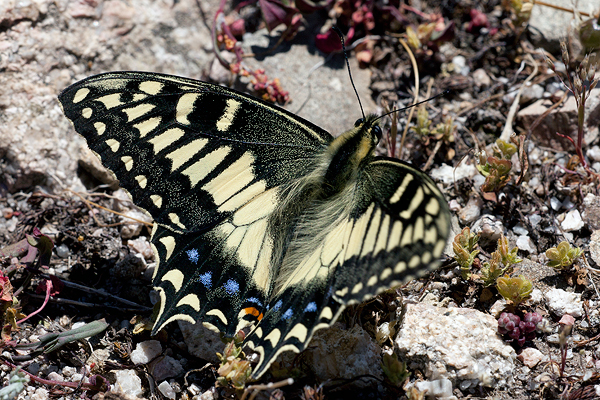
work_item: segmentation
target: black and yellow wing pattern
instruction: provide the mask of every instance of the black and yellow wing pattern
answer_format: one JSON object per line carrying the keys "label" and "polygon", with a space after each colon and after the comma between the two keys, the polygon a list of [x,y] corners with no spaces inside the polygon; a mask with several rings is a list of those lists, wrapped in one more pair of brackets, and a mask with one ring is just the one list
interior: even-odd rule
{"label": "black and yellow wing pattern", "polygon": [[258,379],[281,351],[303,351],[316,330],[332,325],[347,305],[364,301],[384,290],[436,269],[448,236],[450,224],[448,206],[432,179],[413,167],[395,159],[373,156],[382,133],[373,114],[356,122],[354,128],[335,138],[315,125],[287,111],[231,89],[204,82],[162,74],[138,72],[117,72],[92,76],[71,86],[58,96],[64,112],[94,152],[128,190],[134,202],[148,212],[155,221],[152,238],[158,263],[153,281],[162,301],[153,333],[175,320],[198,321],[229,336],[246,327],[251,329],[245,342],[261,356],[252,376]]}

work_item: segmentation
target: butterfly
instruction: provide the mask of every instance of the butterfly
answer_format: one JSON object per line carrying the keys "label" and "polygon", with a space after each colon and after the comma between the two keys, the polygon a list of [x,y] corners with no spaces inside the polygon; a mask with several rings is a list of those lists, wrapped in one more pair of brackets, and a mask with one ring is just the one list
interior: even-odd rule
{"label": "butterfly", "polygon": [[282,351],[303,351],[316,331],[331,326],[346,306],[362,302],[389,288],[420,277],[437,267],[449,234],[450,220],[447,203],[434,182],[424,173],[402,161],[373,154],[382,134],[377,115],[369,115],[356,121],[353,128],[335,138],[317,126],[285,110],[229,88],[175,76],[142,72],[112,72],[89,77],[65,89],[58,97],[65,114],[105,166],[112,171],[137,204],[154,218],[151,241],[158,261],[152,281],[160,296],[160,307],[153,334],[174,320],[197,322],[231,337],[242,328],[251,328],[244,342],[260,356],[251,376],[257,380]]}

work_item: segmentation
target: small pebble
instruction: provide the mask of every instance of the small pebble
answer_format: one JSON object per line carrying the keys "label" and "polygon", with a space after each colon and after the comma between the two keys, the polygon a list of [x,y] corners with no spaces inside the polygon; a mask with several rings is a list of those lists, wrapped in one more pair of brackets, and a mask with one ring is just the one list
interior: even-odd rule
{"label": "small pebble", "polygon": [[142,364],[146,364],[158,356],[162,351],[162,347],[159,341],[155,340],[149,340],[137,344],[135,349],[131,353],[131,361],[136,365]]}
{"label": "small pebble", "polygon": [[159,390],[163,396],[169,399],[174,399],[176,398],[176,394],[172,387],[171,386],[167,381],[163,381],[162,383],[157,386]]}
{"label": "small pebble", "polygon": [[530,253],[536,253],[537,249],[533,241],[529,236],[525,235],[522,235],[517,238],[516,243],[517,248],[520,250],[526,251]]}
{"label": "small pebble", "polygon": [[70,253],[68,246],[64,245],[66,244],[62,244],[56,247],[55,246],[56,254],[61,258],[65,258],[69,257]]}
{"label": "small pebble", "polygon": [[577,231],[584,227],[584,223],[581,216],[580,212],[576,209],[572,209],[566,213],[564,219],[561,223],[562,229],[568,232]]}
{"label": "small pebble", "polygon": [[116,380],[114,385],[111,385],[111,391],[123,393],[131,396],[138,397],[143,393],[142,384],[141,380],[136,374],[134,370],[113,370],[112,372],[115,374]]}
{"label": "small pebble", "polygon": [[583,304],[581,298],[581,294],[578,293],[568,292],[564,290],[554,288],[545,293],[546,302],[551,311],[558,316],[562,316],[565,314],[569,314],[576,318],[583,316]]}
{"label": "small pebble", "polygon": [[534,348],[524,348],[521,352],[517,357],[524,365],[530,368],[533,368],[540,362],[544,359],[543,353],[538,350]]}

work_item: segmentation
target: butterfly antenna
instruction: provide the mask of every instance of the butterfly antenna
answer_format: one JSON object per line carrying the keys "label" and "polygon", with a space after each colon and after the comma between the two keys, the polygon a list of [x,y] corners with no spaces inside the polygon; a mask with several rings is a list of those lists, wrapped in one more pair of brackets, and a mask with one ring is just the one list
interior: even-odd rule
{"label": "butterfly antenna", "polygon": [[344,39],[344,36],[342,32],[337,26],[333,26],[332,29],[337,33],[340,38],[342,46],[342,49],[347,67],[351,84],[358,100],[359,106],[360,107],[363,118],[364,120],[365,116],[361,101],[356,88],[354,84],[349,63],[348,57],[346,51]]}
{"label": "butterfly antenna", "polygon": [[376,118],[376,120],[383,118],[383,117],[393,113],[403,111],[422,104],[434,99],[445,95],[451,92],[449,91],[451,90],[446,90],[442,92],[429,98],[424,100],[400,109],[395,109],[384,114],[383,114]]}

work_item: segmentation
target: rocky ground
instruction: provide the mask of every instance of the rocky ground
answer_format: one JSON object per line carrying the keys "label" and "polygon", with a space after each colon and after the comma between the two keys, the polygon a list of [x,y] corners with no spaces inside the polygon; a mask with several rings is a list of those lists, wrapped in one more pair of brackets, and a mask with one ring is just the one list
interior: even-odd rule
{"label": "rocky ground", "polygon": [[[381,398],[600,399],[600,322],[598,282],[600,263],[600,139],[600,89],[593,89],[596,64],[583,56],[599,47],[598,5],[580,1],[577,13],[522,1],[373,2],[365,0],[295,1],[300,12],[269,0],[235,9],[228,1],[221,11],[217,1],[85,0],[6,0],[0,3],[0,305],[3,315],[0,398],[166,398],[189,399],[246,398]],[[106,71],[135,70],[162,72],[221,83],[262,96],[262,79],[285,107],[336,135],[350,128],[361,114],[337,40],[328,29],[334,23],[348,35],[350,70],[365,112],[383,112],[410,104],[448,90],[422,107],[400,113],[384,122],[386,139],[377,151],[398,156],[426,171],[444,192],[453,216],[453,229],[441,268],[426,278],[386,292],[367,303],[349,308],[332,328],[319,331],[303,354],[284,354],[258,382],[242,382],[236,391],[231,381],[217,383],[219,358],[225,347],[217,334],[189,323],[172,323],[154,338],[148,332],[155,297],[150,290],[155,260],[149,242],[151,220],[135,206],[96,159],[62,113],[56,96],[67,86],[87,76]],[[214,24],[220,36],[216,50],[210,34]],[[226,48],[237,39],[238,56]],[[469,232],[479,235],[478,243],[469,242]],[[12,372],[17,366],[28,373],[21,377]]]}

